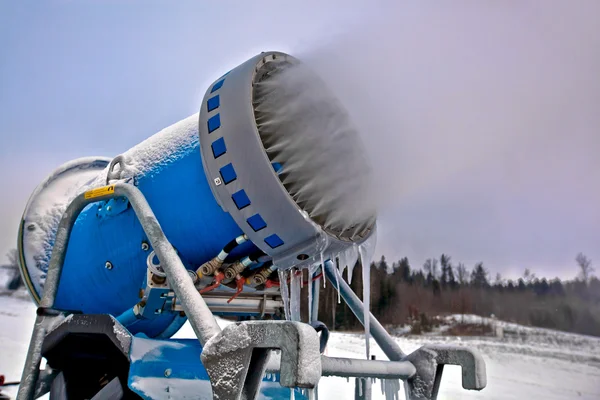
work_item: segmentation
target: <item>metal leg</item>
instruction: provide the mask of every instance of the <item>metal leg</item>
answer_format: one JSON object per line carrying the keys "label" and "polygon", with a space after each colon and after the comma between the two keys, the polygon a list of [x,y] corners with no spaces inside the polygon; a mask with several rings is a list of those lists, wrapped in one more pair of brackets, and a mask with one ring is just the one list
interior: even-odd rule
{"label": "metal leg", "polygon": [[311,319],[310,323],[318,321],[319,303],[320,285],[321,281],[324,277],[317,279],[313,281],[313,277],[309,275],[309,279],[310,285],[309,290],[312,290],[312,302]]}
{"label": "metal leg", "polygon": [[[51,310],[54,304],[66,255],[66,251],[74,223],[81,212],[88,204],[117,197],[126,197],[132,206],[166,274],[170,284],[185,312],[201,344],[205,345],[211,338],[219,333],[220,329],[212,313],[196,289],[186,269],[162,230],[153,212],[141,191],[131,184],[117,183],[106,187],[101,191],[89,191],[78,196],[70,203],[63,215],[58,227],[45,283],[43,296],[40,302],[40,310]],[[38,315],[33,332],[18,394],[18,399],[28,400],[34,398],[40,372],[39,367],[41,359],[41,346],[52,322],[52,317],[48,315]]]}

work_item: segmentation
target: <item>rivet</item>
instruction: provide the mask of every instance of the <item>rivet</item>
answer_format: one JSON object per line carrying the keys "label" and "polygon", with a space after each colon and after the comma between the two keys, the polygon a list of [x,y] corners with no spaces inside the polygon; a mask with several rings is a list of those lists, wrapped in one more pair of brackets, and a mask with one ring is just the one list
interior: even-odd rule
{"label": "rivet", "polygon": [[167,377],[169,377],[171,375],[172,371],[171,369],[166,369],[164,372],[164,376]]}
{"label": "rivet", "polygon": [[141,245],[142,250],[145,251],[149,250],[149,244],[145,241],[143,241]]}
{"label": "rivet", "polygon": [[113,264],[109,261],[108,260],[105,264],[105,268],[109,270],[112,270],[113,266]]}
{"label": "rivet", "polygon": [[214,179],[214,182],[216,186],[220,186],[222,183],[222,181],[220,177],[218,177]]}

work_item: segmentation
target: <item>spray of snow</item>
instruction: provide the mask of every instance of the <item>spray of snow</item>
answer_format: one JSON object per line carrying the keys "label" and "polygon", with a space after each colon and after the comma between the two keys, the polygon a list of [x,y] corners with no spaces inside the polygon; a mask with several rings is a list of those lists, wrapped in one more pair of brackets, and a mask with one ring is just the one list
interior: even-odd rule
{"label": "spray of snow", "polygon": [[365,151],[358,135],[341,103],[329,93],[324,83],[303,64],[291,65],[286,63],[279,66],[255,86],[254,106],[258,129],[266,151],[272,162],[280,163],[283,167],[279,176],[287,190],[299,206],[309,214],[312,219],[327,229],[349,238],[362,233],[374,223],[375,213],[370,194],[371,170]]}

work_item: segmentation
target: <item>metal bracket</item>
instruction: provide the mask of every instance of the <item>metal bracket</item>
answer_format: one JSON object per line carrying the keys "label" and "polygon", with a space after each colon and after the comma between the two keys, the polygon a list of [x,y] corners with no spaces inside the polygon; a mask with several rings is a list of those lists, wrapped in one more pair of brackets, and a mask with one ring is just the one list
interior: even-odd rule
{"label": "metal bracket", "polygon": [[459,365],[462,369],[462,385],[464,389],[473,390],[482,390],[486,385],[486,375],[485,362],[479,353],[475,350],[467,348],[452,346],[429,346],[422,347],[405,357],[405,361],[410,361],[416,368],[416,374],[406,380],[405,386],[406,396],[408,400],[424,399],[431,400],[435,400],[438,394],[444,365]]}
{"label": "metal bracket", "polygon": [[206,343],[201,356],[203,364],[210,378],[214,399],[255,399],[272,349],[281,349],[280,384],[285,387],[315,388],[321,376],[321,358],[319,350],[319,339],[316,332],[311,326],[297,322],[285,321],[249,321],[230,325]]}

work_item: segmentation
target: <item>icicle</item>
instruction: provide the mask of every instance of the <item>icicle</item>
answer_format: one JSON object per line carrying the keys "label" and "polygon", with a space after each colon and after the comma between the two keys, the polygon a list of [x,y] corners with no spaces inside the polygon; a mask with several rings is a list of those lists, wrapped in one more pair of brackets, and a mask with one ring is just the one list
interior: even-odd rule
{"label": "icicle", "polygon": [[382,380],[382,388],[384,388],[384,392],[386,400],[399,400],[399,396],[400,386],[399,380],[395,379],[384,379],[386,380]]}
{"label": "icicle", "polygon": [[313,278],[315,273],[318,268],[318,265],[310,265],[308,272],[308,310],[309,318],[308,323],[312,322],[312,317],[313,295],[313,290],[318,290],[318,282],[313,282]]}
{"label": "icicle", "polygon": [[362,397],[363,395],[363,379],[359,378],[358,380],[359,392],[359,396]]}
{"label": "icicle", "polygon": [[300,287],[301,289],[304,288],[304,281],[303,276],[304,274],[303,269],[301,269],[297,272],[299,272],[300,278]]}
{"label": "icicle", "polygon": [[[334,267],[334,271],[336,276],[337,294],[337,303],[339,304],[341,303],[341,299],[339,281],[339,275],[340,275],[339,271],[339,267],[335,268],[335,264]],[[335,257],[334,260],[333,262],[335,262]]]}
{"label": "icicle", "polygon": [[316,389],[309,389],[308,394],[308,396],[309,400],[315,400],[315,393]]}
{"label": "icicle", "polygon": [[346,255],[346,259],[348,271],[347,280],[350,285],[352,281],[353,271],[353,270],[355,266],[358,259],[359,254],[358,249],[356,244],[353,245],[353,246],[345,250]]}
{"label": "icicle", "polygon": [[286,320],[290,320],[290,298],[287,281],[288,277],[288,271],[282,270],[278,270],[279,279],[280,283],[280,289],[282,298],[284,305],[284,312]]}
{"label": "icicle", "polygon": [[326,282],[327,280],[325,274],[325,270],[324,255],[322,251],[320,254],[321,264],[322,278],[321,278],[323,282],[323,287],[325,290],[326,286]]}
{"label": "icicle", "polygon": [[295,398],[294,390],[292,387],[290,390],[290,400],[294,400]]}
{"label": "icicle", "polygon": [[363,290],[363,299],[364,327],[365,336],[366,354],[366,359],[369,360],[370,358],[370,286],[370,261],[367,257],[366,250],[362,245],[359,247],[359,251],[361,262],[362,268]]}
{"label": "icicle", "polygon": [[276,382],[276,374],[272,374],[272,382]]}
{"label": "icicle", "polygon": [[300,312],[301,299],[300,296],[300,282],[302,279],[302,275],[298,274],[293,270],[291,271],[290,290],[290,316],[292,321],[301,321]]}

